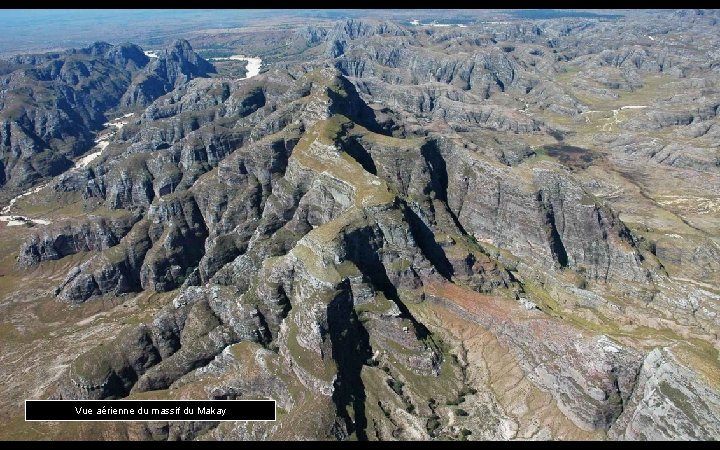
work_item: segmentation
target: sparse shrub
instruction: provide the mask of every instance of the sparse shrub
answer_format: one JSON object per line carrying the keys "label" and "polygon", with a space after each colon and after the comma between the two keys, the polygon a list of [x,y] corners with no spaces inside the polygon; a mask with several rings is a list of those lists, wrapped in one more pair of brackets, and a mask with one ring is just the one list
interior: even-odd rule
{"label": "sparse shrub", "polygon": [[459,408],[455,410],[455,414],[459,416],[468,416],[469,414],[463,409]]}
{"label": "sparse shrub", "polygon": [[612,405],[621,405],[623,402],[622,398],[618,392],[614,392],[609,396],[608,401],[608,403]]}
{"label": "sparse shrub", "polygon": [[405,384],[400,381],[392,379],[388,379],[387,382],[388,385],[396,394],[401,395],[402,393],[402,389],[404,385]]}
{"label": "sparse shrub", "polygon": [[581,289],[587,289],[587,279],[583,276],[582,276],[577,283],[576,286]]}
{"label": "sparse shrub", "polygon": [[426,426],[428,432],[432,435],[440,426],[439,416],[433,416],[428,419]]}

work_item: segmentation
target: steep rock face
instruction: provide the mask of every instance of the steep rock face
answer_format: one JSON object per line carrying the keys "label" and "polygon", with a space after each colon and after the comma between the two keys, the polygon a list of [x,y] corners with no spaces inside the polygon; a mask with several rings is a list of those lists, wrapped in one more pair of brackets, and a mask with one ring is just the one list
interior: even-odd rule
{"label": "steep rock face", "polygon": [[101,295],[113,292],[117,294],[145,289],[151,289],[158,292],[170,290],[182,284],[193,271],[203,254],[203,246],[208,233],[198,207],[190,193],[186,192],[164,199],[160,204],[150,207],[146,218],[135,225],[119,244],[96,255],[70,272],[65,280],[55,291],[61,299],[74,303],[82,302],[94,295]]}
{"label": "steep rock face", "polygon": [[379,35],[394,36],[405,36],[408,34],[406,30],[391,22],[367,20],[360,20],[350,19],[344,22],[340,22],[328,32],[324,39],[328,41],[326,45],[326,54],[331,57],[336,57],[343,54],[349,42],[356,39]]}
{"label": "steep rock face", "polygon": [[71,303],[80,303],[95,295],[101,295],[111,293],[117,295],[129,292],[137,291],[140,284],[139,271],[146,254],[153,244],[148,235],[150,224],[144,219],[134,225],[128,234],[121,240],[119,244],[96,255],[70,271],[64,281],[55,289],[55,293],[61,300]]}
{"label": "steep rock face", "polygon": [[[86,353],[75,361],[59,389],[60,396],[65,399],[86,398],[100,399],[126,396],[130,393],[164,388],[195,368],[206,364],[223,349],[238,340],[237,330],[241,332],[240,336],[245,339],[253,339],[254,333],[248,334],[246,326],[263,328],[249,311],[243,314],[242,308],[228,309],[229,290],[214,288],[209,295],[197,290],[190,289],[161,311],[151,324],[128,328],[119,339],[120,346],[108,351],[101,348]],[[247,317],[247,325],[239,317]]]}
{"label": "steep rock face", "polygon": [[153,334],[161,350],[162,360],[143,374],[132,388],[132,392],[141,392],[149,390],[165,389],[182,376],[194,369],[203,366],[230,344],[237,342],[238,337],[233,329],[238,327],[238,322],[246,318],[252,320],[248,313],[237,316],[233,319],[234,327],[225,322],[229,317],[227,313],[242,313],[242,310],[228,311],[226,306],[222,306],[228,300],[224,293],[212,290],[208,299],[203,293],[190,290],[187,294],[179,297],[157,317],[153,324]]}
{"label": "steep rock face", "polygon": [[125,107],[145,106],[155,99],[196,77],[204,77],[215,72],[215,68],[208,62],[196,54],[188,42],[184,40],[177,40],[149,63],[146,70],[133,80],[132,84],[120,100],[120,104]]}
{"label": "steep rock face", "polygon": [[720,434],[717,418],[720,414],[720,401],[717,390],[713,389],[705,380],[679,363],[671,350],[658,348],[649,353],[643,363],[633,394],[626,403],[623,413],[609,431],[609,436],[614,439],[627,440],[667,440],[674,439],[697,440],[715,440]]}
{"label": "steep rock face", "polygon": [[268,235],[281,226],[288,218],[284,212],[270,216],[271,204],[281,199],[292,204],[294,195],[279,179],[285,172],[290,154],[298,139],[290,136],[256,142],[236,151],[219,164],[217,174],[211,174],[199,180],[192,189],[196,194],[205,221],[211,231],[206,245],[205,254],[199,266],[201,280],[208,280],[225,264],[246,251],[257,230],[262,231],[263,235]]}
{"label": "steep rock face", "polygon": [[[589,278],[607,281],[617,279],[642,282],[648,280],[648,273],[641,266],[642,257],[637,250],[628,229],[608,207],[604,208],[591,198],[578,184],[569,181],[567,177],[552,171],[536,170],[534,174],[535,181],[540,187],[537,197],[546,230],[549,234],[547,238],[554,258],[560,266],[568,266],[586,273]],[[565,205],[574,205],[571,210]]]}
{"label": "steep rock face", "polygon": [[147,215],[151,222],[148,233],[153,248],[146,254],[139,275],[142,288],[162,292],[175,288],[182,284],[196,266],[203,254],[204,242],[208,232],[197,204],[191,195],[178,194],[164,197],[160,203],[149,208]]}
{"label": "steep rock face", "polygon": [[596,54],[578,58],[578,62],[591,62],[601,66],[610,66],[624,69],[631,68],[641,72],[670,72],[672,68],[682,63],[682,59],[666,54],[658,54],[654,51],[643,47],[639,45],[633,46],[624,46],[614,49],[608,49]]}
{"label": "steep rock face", "polygon": [[[70,166],[68,159],[78,155],[91,146],[92,138],[91,131],[99,128],[105,120],[103,113],[114,106],[128,85],[130,77],[147,63],[147,59],[137,47],[126,48],[125,63],[118,68],[118,59],[123,59],[123,52],[110,54],[107,44],[97,44],[93,47],[65,55],[44,55],[32,60],[38,69],[20,69],[5,76],[4,84],[8,86],[0,98],[3,107],[2,138],[2,151],[7,181],[14,179],[14,185],[22,185],[42,176],[56,175]],[[97,79],[99,71],[109,73],[110,83],[99,84]],[[145,60],[134,55],[137,50]]]}
{"label": "steep rock face", "polygon": [[297,34],[303,39],[306,46],[312,46],[319,43],[324,39],[327,34],[327,30],[323,28],[312,26],[308,26],[298,31]]}
{"label": "steep rock face", "polygon": [[97,216],[82,224],[68,223],[55,230],[44,229],[42,233],[33,234],[22,246],[18,258],[18,265],[25,267],[32,266],[42,261],[55,260],[80,252],[104,250],[118,244],[120,240],[140,217],[129,215],[122,216],[110,219]]}
{"label": "steep rock face", "polygon": [[[83,301],[91,296],[114,290],[115,280],[96,290],[97,278],[141,280],[134,289],[147,288],[162,292],[186,282],[195,284],[212,277],[220,267],[246,251],[250,239],[255,237],[257,226],[267,237],[293,216],[279,210],[280,218],[271,213],[272,208],[263,209],[267,200],[289,202],[294,211],[294,195],[278,198],[286,184],[273,185],[285,170],[290,152],[298,140],[292,132],[264,140],[261,133],[254,144],[226,157],[247,140],[247,126],[257,122],[271,124],[279,120],[273,117],[277,99],[273,98],[269,105],[257,104],[238,118],[240,128],[220,127],[211,122],[204,126],[191,125],[192,131],[177,133],[177,119],[161,117],[155,120],[148,113],[140,121],[138,130],[126,132],[127,154],[60,180],[55,189],[62,191],[81,191],[87,202],[104,201],[109,208],[127,208],[146,212],[149,229],[134,234],[135,244],[119,245],[110,258],[104,253],[77,271],[59,289],[62,298]],[[271,92],[292,101],[288,107],[297,111],[308,126],[330,114],[320,98],[308,103],[302,93],[280,91]],[[241,87],[237,96],[233,90],[219,98],[223,107],[231,106],[224,114],[235,116],[235,103],[258,98],[258,89],[246,90]],[[192,83],[184,97],[226,86],[227,82],[219,81],[212,84]],[[308,210],[314,202],[312,193],[299,207],[303,217],[315,214]],[[287,186],[305,186],[301,175],[291,175]],[[325,89],[309,79],[311,91],[323,96]],[[137,249],[127,258],[118,257],[129,246]],[[237,189],[244,186],[246,196],[236,197]],[[216,105],[208,105],[207,113],[216,113]],[[262,210],[265,217],[260,223],[256,219]],[[214,166],[218,166],[218,170],[201,177]],[[264,132],[272,135],[274,125]],[[197,196],[187,192],[191,185]],[[304,193],[309,187],[295,187]],[[256,126],[253,133],[259,133],[262,128]],[[93,271],[95,275],[86,275],[85,270]],[[304,217],[304,226],[310,225]]]}
{"label": "steep rock face", "polygon": [[63,399],[88,399],[93,400],[119,398],[126,396],[135,382],[147,369],[155,364],[160,360],[160,356],[147,326],[139,326],[124,331],[118,338],[118,344],[108,348],[101,346],[84,354],[73,362],[66,376],[58,386],[58,398]]}
{"label": "steep rock face", "polygon": [[132,155],[117,165],[114,172],[105,177],[106,183],[98,183],[93,186],[99,189],[104,190],[108,205],[112,208],[127,208],[135,206],[146,206],[151,203],[155,195],[152,183],[152,176],[147,166],[147,158],[142,155]]}
{"label": "steep rock face", "polygon": [[[289,253],[279,259],[267,260],[257,278],[243,296],[244,301],[255,298],[269,327],[271,337],[276,339],[280,354],[302,385],[309,390],[334,401],[337,415],[341,418],[328,432],[340,437],[363,432],[365,412],[363,385],[360,375],[373,357],[373,343],[392,341],[409,357],[400,363],[418,373],[428,374],[437,373],[438,350],[425,341],[425,331],[403,307],[399,296],[412,296],[411,291],[419,286],[420,280],[410,266],[426,267],[419,271],[433,278],[431,265],[418,250],[413,250],[414,240],[409,226],[397,209],[388,205],[375,207],[366,215],[342,214],[321,225],[301,239]],[[331,238],[327,231],[338,226],[343,227],[342,235]]]}
{"label": "steep rock face", "polygon": [[374,100],[411,113],[416,118],[424,118],[435,121],[444,121],[457,131],[465,131],[478,127],[501,131],[511,131],[517,133],[530,133],[540,131],[543,127],[542,123],[517,112],[512,109],[485,103],[483,97],[473,92],[437,81],[414,86],[403,85],[399,86],[372,78],[358,80],[358,87],[361,92]]}
{"label": "steep rock face", "polygon": [[673,111],[655,110],[648,111],[645,118],[628,123],[628,129],[636,129],[641,126],[648,126],[648,122],[650,122],[649,126],[656,129],[660,129],[680,125],[688,125],[715,118],[720,111],[720,101],[716,98],[702,98],[700,104],[688,110]]}
{"label": "steep rock face", "polygon": [[[602,207],[576,182],[565,173],[551,166],[533,169],[532,178],[512,176],[516,169],[495,167],[488,162],[473,156],[470,151],[457,147],[447,140],[441,140],[440,148],[447,162],[448,204],[465,230],[491,245],[509,249],[514,254],[529,258],[541,257],[542,264],[554,264],[557,268],[567,267],[585,272],[592,279],[605,281],[616,279],[644,282],[649,276],[641,265],[642,257],[638,252],[627,229],[607,207]],[[466,158],[450,156],[452,151],[467,154]],[[483,184],[484,189],[477,191],[475,187]]]}
{"label": "steep rock face", "polygon": [[476,53],[471,58],[463,57],[452,57],[444,54],[440,54],[421,48],[400,47],[391,49],[378,43],[377,46],[367,45],[355,47],[352,52],[347,51],[335,61],[336,67],[348,76],[363,78],[374,76],[392,84],[416,84],[437,82],[451,85],[463,90],[470,90],[483,98],[487,98],[496,93],[513,88],[524,90],[530,81],[519,78],[521,71],[516,61],[500,50],[492,49]]}
{"label": "steep rock face", "polygon": [[106,114],[117,109],[124,110],[144,105],[193,78],[205,76],[214,71],[212,65],[195,54],[186,41],[178,41],[152,63],[140,47],[130,44],[113,45],[98,42],[87,48],[67,51],[61,54],[35,55],[15,58],[10,65],[18,68],[3,76],[0,82],[4,87],[0,96],[0,148],[3,171],[2,183],[14,187],[27,186],[44,177],[57,175],[71,166],[70,159],[80,155],[93,145],[93,134],[107,119]]}

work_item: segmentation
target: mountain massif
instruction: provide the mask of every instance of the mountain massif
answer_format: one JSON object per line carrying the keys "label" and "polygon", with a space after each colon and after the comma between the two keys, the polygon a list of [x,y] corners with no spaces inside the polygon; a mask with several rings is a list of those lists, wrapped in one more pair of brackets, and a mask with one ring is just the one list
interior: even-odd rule
{"label": "mountain massif", "polygon": [[[445,27],[356,19],[275,32],[279,49],[256,77],[238,80],[217,69],[182,40],[150,57],[137,45],[100,43],[60,53],[19,56],[0,62],[0,190],[8,220],[0,223],[0,303],[2,436],[25,439],[355,439],[359,440],[502,439],[720,439],[720,52],[717,12],[680,11],[608,20],[569,18],[482,23]],[[20,406],[25,398],[82,399],[276,399],[279,413],[275,422],[23,423]]]}

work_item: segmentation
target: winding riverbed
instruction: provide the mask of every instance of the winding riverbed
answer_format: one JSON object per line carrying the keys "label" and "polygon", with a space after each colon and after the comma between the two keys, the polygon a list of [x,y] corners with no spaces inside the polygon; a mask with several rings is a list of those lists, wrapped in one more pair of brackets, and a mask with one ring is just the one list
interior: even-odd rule
{"label": "winding riverbed", "polygon": [[259,73],[262,62],[262,59],[258,57],[251,57],[243,55],[233,55],[229,57],[220,57],[210,58],[210,61],[227,61],[229,60],[240,61],[244,60],[247,61],[247,71],[246,76],[238,79],[238,80],[242,80],[251,78],[258,75]]}
{"label": "winding riverbed", "polygon": [[[258,57],[247,56],[240,54],[236,55],[232,55],[228,57],[214,57],[207,59],[210,61],[247,61],[247,72],[245,77],[238,78],[238,80],[243,80],[251,78],[259,74],[262,63],[262,59]],[[143,53],[150,58],[158,58],[157,50],[148,50]]]}
{"label": "winding riverbed", "polygon": [[[95,141],[96,145],[91,149],[89,153],[75,161],[74,166],[63,174],[73,173],[72,172],[85,167],[98,157],[109,144],[110,139],[126,124],[134,113],[128,113],[120,117],[112,120],[104,124],[105,128],[99,132]],[[50,220],[30,218],[20,215],[11,214],[12,208],[19,199],[36,193],[48,186],[52,182],[48,182],[37,186],[11,199],[8,205],[3,208],[0,212],[0,222],[6,222],[7,226],[17,226],[26,224],[47,225],[51,223]],[[231,60],[238,61],[247,60],[247,71],[246,76],[238,79],[238,81],[248,79],[258,75],[262,64],[262,58],[242,55],[234,55],[227,57],[217,57],[208,59],[211,61],[226,61]],[[145,51],[146,55],[151,58],[157,58],[157,52],[153,50]]]}
{"label": "winding riverbed", "polygon": [[[122,127],[129,122],[129,118],[135,113],[128,113],[104,124],[105,128],[98,133],[98,137],[95,140],[95,146],[91,149],[89,153],[75,161],[73,167],[59,176],[62,176],[73,172],[85,167],[98,157],[101,153],[109,144],[109,142]],[[30,218],[21,215],[11,214],[12,208],[19,199],[36,193],[50,185],[52,180],[38,186],[34,187],[23,193],[18,195],[10,200],[7,206],[0,210],[0,222],[6,222],[6,226],[17,226],[26,224],[43,225],[51,224],[50,220]]]}

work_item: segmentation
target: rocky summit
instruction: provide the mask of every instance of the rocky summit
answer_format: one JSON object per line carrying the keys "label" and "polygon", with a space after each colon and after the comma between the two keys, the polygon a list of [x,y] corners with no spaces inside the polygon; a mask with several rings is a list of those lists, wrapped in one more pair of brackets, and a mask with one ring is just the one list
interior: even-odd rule
{"label": "rocky summit", "polygon": [[[98,42],[83,48],[16,56],[0,61],[0,340],[0,439],[234,440],[720,440],[720,14],[716,11],[638,11],[618,16],[573,15],[535,18],[528,14],[456,23],[364,17],[254,30],[198,31],[152,51],[130,43]],[[278,413],[275,422],[24,422],[22,400],[29,399],[275,399]]]}

